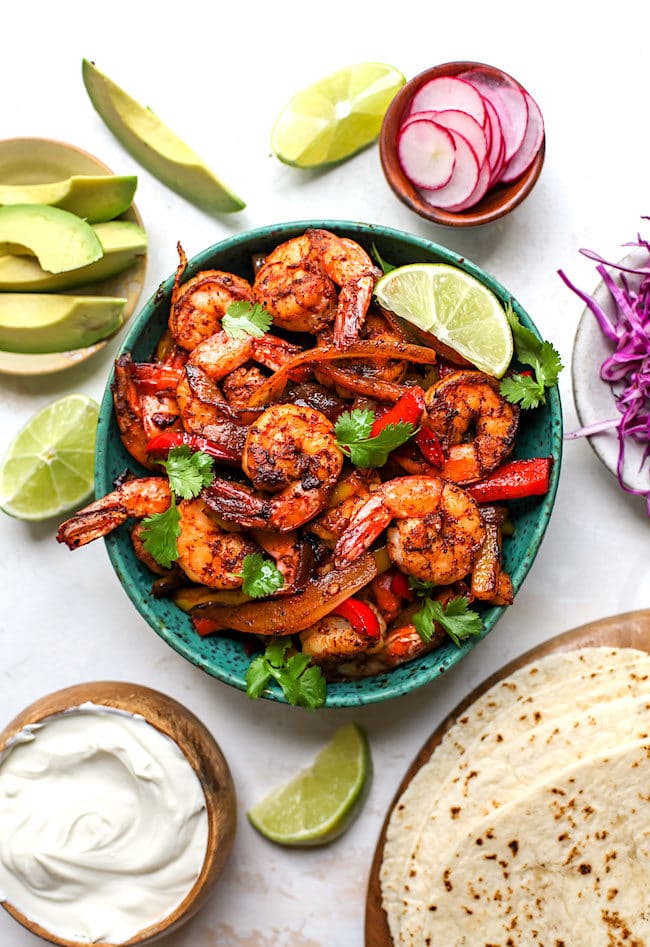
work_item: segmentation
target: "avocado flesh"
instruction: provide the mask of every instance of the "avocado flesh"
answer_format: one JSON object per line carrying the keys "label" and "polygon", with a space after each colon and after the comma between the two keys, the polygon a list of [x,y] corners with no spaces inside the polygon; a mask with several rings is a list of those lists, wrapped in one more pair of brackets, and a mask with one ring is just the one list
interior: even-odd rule
{"label": "avocado flesh", "polygon": [[112,220],[128,209],[132,203],[137,185],[137,176],[95,176],[77,175],[61,181],[27,185],[0,185],[0,205],[29,204],[39,204],[57,207],[83,218],[90,224]]}
{"label": "avocado flesh", "polygon": [[15,248],[23,248],[37,258],[41,267],[51,273],[67,272],[92,263],[103,256],[102,244],[90,224],[73,214],[58,208],[37,204],[14,204],[0,207],[0,252],[15,252]]}
{"label": "avocado flesh", "polygon": [[31,354],[42,354],[84,348],[107,337],[121,327],[126,299],[113,297],[2,293],[0,297],[0,350]]}
{"label": "avocado flesh", "polygon": [[47,273],[33,256],[9,255],[0,256],[0,291],[27,292],[48,292],[63,290],[98,282],[114,276],[131,266],[147,248],[147,237],[145,231],[132,221],[111,221],[94,225],[92,229],[100,241],[103,251],[102,259],[78,269],[58,274]]}
{"label": "avocado flesh", "polygon": [[180,139],[151,111],[138,103],[87,60],[83,60],[82,67],[83,81],[94,108],[111,131],[136,161],[171,189],[205,211],[215,214],[234,212],[245,208],[245,203],[211,172],[195,152]]}

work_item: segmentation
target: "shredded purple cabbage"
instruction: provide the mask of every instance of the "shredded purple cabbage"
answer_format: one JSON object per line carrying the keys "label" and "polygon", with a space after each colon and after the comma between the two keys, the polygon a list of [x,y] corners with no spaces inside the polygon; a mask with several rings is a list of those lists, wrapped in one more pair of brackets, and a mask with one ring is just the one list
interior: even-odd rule
{"label": "shredded purple cabbage", "polygon": [[[633,440],[644,445],[641,463],[642,469],[650,457],[650,242],[638,235],[636,241],[624,245],[644,249],[648,254],[647,263],[633,269],[607,261],[593,251],[581,248],[580,252],[597,263],[596,270],[609,291],[616,306],[616,316],[613,322],[594,299],[573,285],[561,269],[558,274],[567,286],[579,296],[593,314],[604,336],[613,346],[613,353],[605,359],[600,368],[600,377],[611,385],[619,415],[584,427],[566,436],[572,438],[591,435],[616,427],[619,444],[617,474],[620,485],[626,492],[646,497],[649,517],[650,513],[650,468],[648,472],[648,489],[634,489],[624,482],[626,444]],[[626,274],[640,276],[640,285],[636,291],[632,290]],[[608,268],[618,271],[618,282]]]}

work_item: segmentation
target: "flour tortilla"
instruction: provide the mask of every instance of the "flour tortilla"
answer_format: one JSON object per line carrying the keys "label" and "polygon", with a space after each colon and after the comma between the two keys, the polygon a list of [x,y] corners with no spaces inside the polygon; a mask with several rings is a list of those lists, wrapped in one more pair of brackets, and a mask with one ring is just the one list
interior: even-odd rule
{"label": "flour tortilla", "polygon": [[[414,778],[394,809],[388,828],[380,874],[383,900],[394,943],[417,943],[400,939],[400,928],[406,911],[414,924],[413,912],[420,910],[409,874],[422,835],[440,798],[451,792],[452,798],[446,808],[447,822],[454,802],[453,794],[474,762],[496,756],[507,760],[512,742],[527,736],[541,724],[548,738],[553,729],[552,720],[583,711],[598,703],[644,694],[648,689],[650,658],[645,652],[632,649],[590,648],[577,651],[552,654],[517,671],[488,690],[459,719],[447,733],[429,761]],[[571,738],[553,747],[561,762],[572,751]],[[454,819],[449,828],[454,839],[461,828]],[[480,817],[480,808],[466,810],[475,819]],[[439,841],[434,830],[434,851],[438,850]],[[615,729],[615,711],[608,718]],[[433,834],[429,826],[427,840]]]}
{"label": "flour tortilla", "polygon": [[430,877],[424,931],[410,943],[435,947],[474,947],[505,944],[577,947],[642,947],[650,942],[650,909],[648,902],[650,871],[650,741],[645,739],[586,758],[478,823],[438,865]]}

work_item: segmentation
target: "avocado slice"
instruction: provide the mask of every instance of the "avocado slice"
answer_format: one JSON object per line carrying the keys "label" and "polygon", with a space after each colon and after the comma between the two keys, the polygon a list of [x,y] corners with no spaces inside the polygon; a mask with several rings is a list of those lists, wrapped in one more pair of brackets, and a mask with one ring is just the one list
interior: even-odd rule
{"label": "avocado slice", "polygon": [[122,324],[126,299],[115,297],[0,293],[0,349],[7,351],[32,354],[58,352],[87,347],[115,332]]}
{"label": "avocado slice", "polygon": [[103,248],[103,256],[95,262],[75,270],[57,274],[45,272],[33,256],[8,255],[0,256],[0,291],[27,292],[50,292],[63,290],[98,282],[114,276],[131,266],[147,248],[147,235],[139,225],[131,221],[118,220],[97,224],[92,227]]}
{"label": "avocado slice", "polygon": [[94,107],[107,126],[135,160],[168,187],[205,211],[215,214],[240,211],[246,204],[209,170],[202,160],[149,109],[142,106],[96,68],[94,64],[84,58],[82,65],[82,76],[88,94]]}
{"label": "avocado slice", "polygon": [[64,180],[52,182],[24,185],[0,184],[0,205],[27,204],[39,204],[57,207],[83,218],[90,224],[112,220],[130,207],[137,187],[137,177],[109,175],[100,176],[84,175],[75,175]]}
{"label": "avocado slice", "polygon": [[88,223],[75,215],[61,209],[39,204],[16,204],[0,207],[0,253],[27,252],[37,257],[41,267],[51,273],[66,272],[94,262],[102,257],[103,249],[99,239]]}

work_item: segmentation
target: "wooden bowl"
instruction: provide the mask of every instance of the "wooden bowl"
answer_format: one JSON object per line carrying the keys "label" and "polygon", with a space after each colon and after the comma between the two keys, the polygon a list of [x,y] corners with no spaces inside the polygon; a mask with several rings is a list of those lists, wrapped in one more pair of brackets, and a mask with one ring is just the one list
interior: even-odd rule
{"label": "wooden bowl", "polygon": [[385,115],[380,134],[379,142],[381,163],[387,182],[400,201],[420,216],[437,224],[453,227],[470,227],[492,222],[506,215],[523,201],[533,188],[540,174],[544,162],[545,137],[533,162],[521,176],[509,184],[500,184],[490,189],[478,203],[464,211],[452,212],[429,204],[402,171],[397,153],[397,141],[399,129],[409,109],[412,99],[422,86],[431,79],[443,76],[455,76],[467,70],[478,67],[490,73],[513,79],[504,71],[482,63],[467,61],[457,61],[436,66],[420,73],[403,86],[392,101]]}
{"label": "wooden bowl", "polygon": [[[206,899],[221,873],[232,847],[236,826],[236,795],[229,767],[218,745],[204,724],[184,706],[165,694],[138,684],[113,681],[97,681],[69,687],[40,698],[25,709],[0,732],[0,754],[4,751],[10,739],[27,726],[88,702],[140,715],[149,723],[176,743],[198,777],[205,797],[208,826],[207,849],[201,873],[189,893],[176,909],[157,923],[142,930],[130,939],[117,945],[102,943],[104,947],[125,947],[153,942],[178,928],[196,913]],[[61,947],[88,947],[88,942],[73,941],[54,935],[24,915],[7,901],[0,903],[15,919],[32,933]]]}

